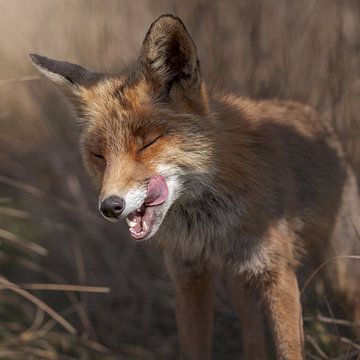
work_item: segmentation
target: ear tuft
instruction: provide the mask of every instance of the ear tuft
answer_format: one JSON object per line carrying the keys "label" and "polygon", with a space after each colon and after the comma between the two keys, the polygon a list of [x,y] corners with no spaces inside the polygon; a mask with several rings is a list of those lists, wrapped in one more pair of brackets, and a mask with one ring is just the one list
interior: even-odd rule
{"label": "ear tuft", "polygon": [[177,80],[186,80],[182,83],[194,85],[200,82],[200,72],[195,45],[184,25],[180,19],[171,15],[162,15],[156,20],[152,24],[144,40],[140,58],[141,62],[152,72],[163,85],[167,86],[167,83]]}

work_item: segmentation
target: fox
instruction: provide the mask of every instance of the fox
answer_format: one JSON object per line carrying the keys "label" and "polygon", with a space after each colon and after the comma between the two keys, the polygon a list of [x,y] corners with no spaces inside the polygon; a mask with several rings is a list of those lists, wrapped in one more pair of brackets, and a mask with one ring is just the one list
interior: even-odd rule
{"label": "fox", "polygon": [[329,261],[322,271],[331,289],[339,298],[352,320],[360,323],[360,263],[345,258],[360,254],[360,242],[357,237],[356,226],[360,222],[358,181],[334,130],[311,106],[288,100],[255,100],[220,91],[207,86],[202,76],[196,46],[184,24],[178,17],[166,14],[155,20],[146,34],[138,58],[118,73],[103,73],[93,72],[79,65],[34,54],[29,55],[36,68],[67,95],[77,113],[81,127],[80,145],[84,164],[99,190],[99,211],[105,219],[115,222],[125,218],[131,239],[139,243],[153,238],[163,253],[166,267],[174,286],[179,342],[179,359],[208,360],[212,358],[212,344],[214,289],[214,275],[223,274],[242,327],[242,359],[268,359],[264,343],[267,339],[263,331],[263,312],[270,327],[278,359],[295,360],[304,359],[304,341],[301,298],[297,272],[304,259],[312,257],[318,264]]}

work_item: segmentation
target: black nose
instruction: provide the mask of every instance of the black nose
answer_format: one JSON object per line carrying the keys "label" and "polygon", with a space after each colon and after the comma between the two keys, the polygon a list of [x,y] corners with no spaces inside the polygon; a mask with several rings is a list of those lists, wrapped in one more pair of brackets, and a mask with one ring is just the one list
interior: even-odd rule
{"label": "black nose", "polygon": [[105,199],[104,199],[102,203],[101,202],[100,210],[105,217],[110,218],[119,218],[125,206],[125,202],[122,198],[115,196],[111,196]]}

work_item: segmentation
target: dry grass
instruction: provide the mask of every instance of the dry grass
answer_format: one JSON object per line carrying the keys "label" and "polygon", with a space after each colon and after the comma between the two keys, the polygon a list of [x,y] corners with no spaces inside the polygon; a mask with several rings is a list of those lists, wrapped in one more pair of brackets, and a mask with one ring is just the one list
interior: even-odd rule
{"label": "dry grass", "polygon": [[[38,77],[27,59],[27,54],[33,52],[80,63],[94,70],[117,70],[137,54],[143,37],[153,19],[163,13],[174,13],[183,19],[197,43],[205,78],[213,85],[258,98],[273,97],[299,100],[310,104],[320,111],[324,118],[335,125],[347,148],[349,157],[358,173],[360,168],[359,123],[360,103],[360,6],[358,0],[306,0],[297,2],[290,0],[170,1],[62,0],[0,1],[0,224],[2,275],[16,284],[40,283],[94,285],[112,288],[109,294],[82,294],[36,291],[37,298],[49,305],[76,329],[80,335],[71,335],[61,330],[42,310],[8,290],[0,292],[0,307],[3,319],[0,329],[0,358],[54,359],[85,359],[103,355],[99,342],[111,348],[119,359],[173,359],[177,345],[172,292],[157,249],[147,244],[140,246],[130,242],[121,226],[104,224],[96,213],[96,197],[80,164],[74,115],[63,97],[54,87]],[[352,359],[359,355],[359,350],[348,323],[333,317],[331,302],[316,277],[305,294],[307,345],[308,357],[316,359]],[[215,359],[236,359],[238,350],[238,329],[224,290],[219,284],[216,317],[216,330],[222,341],[215,340]]]}
{"label": "dry grass", "polygon": [[[2,320],[0,326],[0,359],[47,359],[51,360],[64,359],[115,359],[110,355],[110,350],[89,338],[89,332],[84,331],[80,337],[77,330],[65,317],[72,314],[76,315],[80,321],[84,319],[84,309],[77,294],[82,292],[99,293],[109,293],[109,288],[68,284],[48,283],[35,283],[15,284],[0,274],[0,315]],[[55,281],[63,280],[60,277],[38,265],[35,258],[31,260],[35,252],[35,256],[47,256],[46,248],[41,247],[42,251],[40,253],[34,243],[20,239],[14,233],[0,229],[0,236],[5,239],[11,239],[10,246],[3,249],[0,253],[0,262],[4,269],[11,264],[20,274],[24,268]],[[41,299],[41,295],[37,296],[32,293],[33,290],[68,292],[67,307],[60,312],[56,311]],[[11,217],[16,217],[24,218],[25,212],[3,206],[3,213]],[[85,325],[91,324],[85,314],[87,321]],[[22,243],[26,243],[26,246],[18,246]]]}

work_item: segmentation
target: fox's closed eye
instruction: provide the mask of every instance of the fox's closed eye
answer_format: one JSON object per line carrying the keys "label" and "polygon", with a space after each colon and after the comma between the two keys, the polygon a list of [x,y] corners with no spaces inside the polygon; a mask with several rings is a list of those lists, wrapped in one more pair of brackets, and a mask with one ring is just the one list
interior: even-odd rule
{"label": "fox's closed eye", "polygon": [[144,144],[142,147],[139,151],[142,151],[152,145],[160,139],[163,135],[160,135],[158,136]]}
{"label": "fox's closed eye", "polygon": [[91,153],[92,156],[100,159],[104,159],[104,156],[100,154],[92,152]]}

